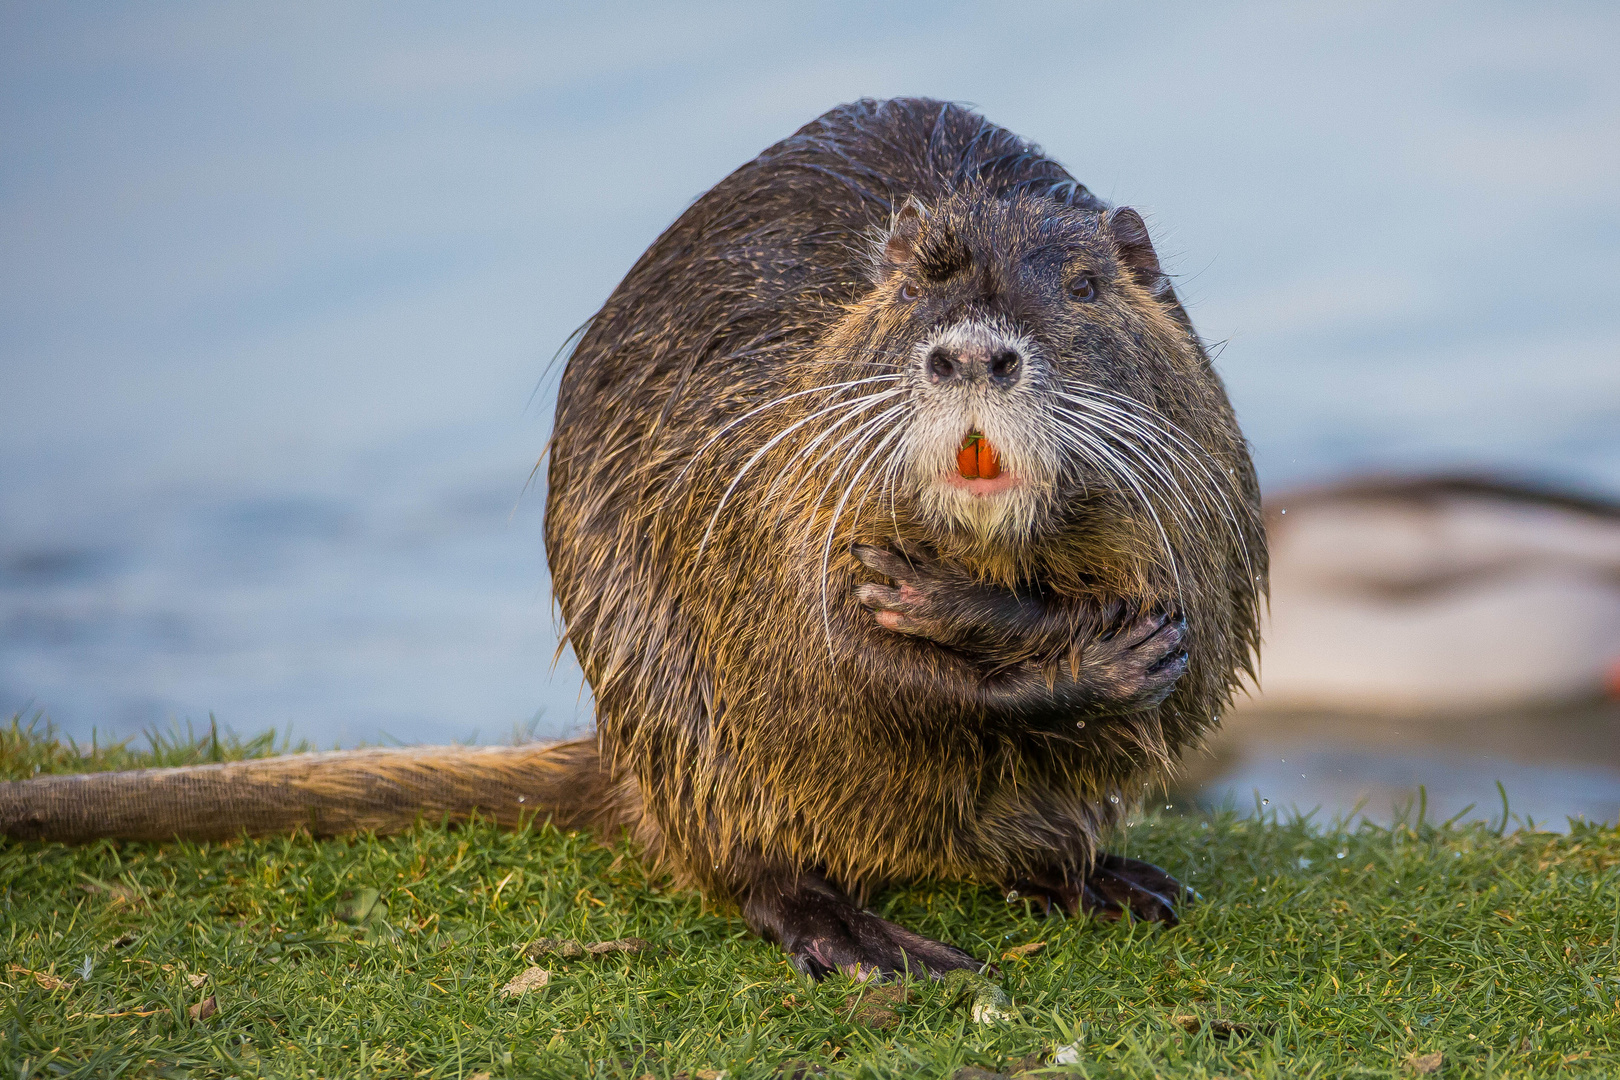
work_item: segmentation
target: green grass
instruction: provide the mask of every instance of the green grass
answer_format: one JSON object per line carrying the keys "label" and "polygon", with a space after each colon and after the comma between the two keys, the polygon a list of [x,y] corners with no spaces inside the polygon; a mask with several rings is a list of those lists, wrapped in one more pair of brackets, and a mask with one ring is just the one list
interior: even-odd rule
{"label": "green grass", "polygon": [[[975,1024],[951,987],[917,984],[889,1029],[854,1022],[853,984],[836,979],[811,987],[733,916],[646,876],[631,851],[542,827],[523,832],[425,826],[403,836],[315,842],[303,837],[204,845],[101,843],[79,848],[29,843],[0,845],[0,1076],[671,1076],[726,1069],[731,1079],[772,1076],[784,1062],[815,1062],[837,1077],[952,1076],[967,1065],[1002,1072],[1066,1046],[1079,1061],[1047,1074],[1099,1077],[1412,1076],[1411,1056],[1442,1052],[1441,1076],[1620,1075],[1620,830],[1578,824],[1566,835],[1423,823],[1347,830],[1226,815],[1145,818],[1115,846],[1168,867],[1204,894],[1178,928],[1039,920],[1006,904],[996,889],[934,882],[883,897],[883,914],[989,957],[1034,940],[1048,943],[1039,953],[1001,961],[1001,982],[1023,1016],[1017,1023]],[[591,942],[633,935],[661,946],[655,956],[549,961],[550,986],[510,1000],[497,991],[527,966],[519,947],[542,935]],[[0,736],[0,772],[12,777],[79,767],[81,750],[16,723]],[[160,744],[162,760],[205,760],[270,750],[272,741],[213,740]],[[360,927],[341,920],[346,894],[376,888],[384,900]],[[1237,1031],[1185,1030],[1185,1015],[1237,1023]],[[140,764],[129,747],[96,750],[102,764]],[[212,994],[218,1014],[194,1021],[187,1010]]]}

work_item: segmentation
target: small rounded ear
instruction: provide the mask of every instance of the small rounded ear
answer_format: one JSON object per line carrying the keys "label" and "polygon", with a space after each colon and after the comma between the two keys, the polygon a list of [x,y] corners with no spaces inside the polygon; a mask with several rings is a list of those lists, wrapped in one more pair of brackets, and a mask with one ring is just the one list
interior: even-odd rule
{"label": "small rounded ear", "polygon": [[930,217],[927,208],[914,196],[910,196],[895,214],[884,247],[884,255],[888,262],[897,265],[908,261],[912,256],[924,225]]}
{"label": "small rounded ear", "polygon": [[1132,271],[1138,282],[1156,291],[1162,285],[1163,273],[1143,219],[1137,211],[1129,207],[1118,207],[1108,212],[1105,220],[1118,248],[1121,260]]}
{"label": "small rounded ear", "polygon": [[1176,295],[1169,279],[1162,270],[1141,215],[1130,207],[1119,207],[1108,212],[1105,221],[1115,241],[1121,260],[1138,283],[1150,291],[1193,341],[1207,367],[1208,359],[1186,312]]}

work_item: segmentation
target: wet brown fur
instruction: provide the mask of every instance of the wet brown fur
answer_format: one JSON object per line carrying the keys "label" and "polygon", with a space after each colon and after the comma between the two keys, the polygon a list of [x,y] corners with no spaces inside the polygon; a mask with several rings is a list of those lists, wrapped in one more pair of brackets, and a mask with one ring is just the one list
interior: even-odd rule
{"label": "wet brown fur", "polygon": [[[1215,720],[1253,654],[1265,568],[1253,471],[1222,388],[1177,301],[1160,277],[1138,280],[1106,230],[1105,207],[1035,148],[967,111],[937,102],[904,100],[835,109],[732,174],[697,202],[649,249],[591,323],[567,365],[551,451],[547,547],[568,636],[596,694],[601,754],[641,807],[632,825],[668,867],[719,896],[733,894],[764,867],[817,867],[857,895],[883,882],[933,875],[999,881],[1036,865],[1084,865],[1121,806]],[[919,246],[920,272],[949,275],[963,241],[1029,249],[1052,223],[1093,235],[1096,270],[1118,285],[1111,304],[1090,309],[1055,336],[1104,343],[1076,357],[1086,376],[1172,420],[1217,462],[1237,516],[1235,533],[1159,500],[1177,566],[1173,580],[1159,537],[1129,498],[1106,485],[1060,493],[1043,528],[1010,545],[933,527],[892,484],[856,482],[840,512],[839,499],[860,461],[802,453],[823,425],[813,421],[744,468],[793,423],[864,388],[792,394],[884,372],[905,321],[874,249],[908,196],[933,209]],[[882,630],[851,596],[868,575],[848,553],[850,542],[927,541],[943,556],[1005,585],[1035,580],[1060,593],[1180,601],[1196,643],[1189,672],[1158,708],[1082,729],[1030,730],[1005,717],[963,715],[930,692],[950,677],[942,650]]]}
{"label": "wet brown fur", "polygon": [[[888,882],[932,876],[1003,882],[1029,871],[1085,872],[1102,830],[1216,720],[1255,656],[1266,563],[1254,473],[1221,384],[1142,236],[1034,146],[955,105],[907,99],[841,106],[759,155],[698,200],[648,249],[585,330],[566,367],[550,454],[546,535],[555,590],[570,641],[596,694],[596,738],[539,749],[335,754],[295,777],[270,762],[0,785],[0,825],[8,835],[84,839],[92,835],[159,836],[402,827],[422,812],[553,813],[561,823],[632,829],[653,861],[717,897],[737,897],[754,881],[817,870],[858,898]],[[903,414],[842,445],[899,398],[887,399],[815,443],[843,412],[791,425],[895,381],[828,389],[839,382],[900,372],[918,329],[896,294],[909,274],[973,303],[1016,309],[1023,281],[1002,256],[1038,252],[1051,239],[1108,285],[1103,299],[1080,312],[1029,294],[1043,348],[1077,380],[1122,396],[1139,415],[1172,423],[1198,450],[1164,466],[1175,483],[1134,493],[1092,462],[1071,458],[1030,526],[1011,539],[946,527],[925,515],[880,443]],[[1078,725],[965,708],[947,691],[978,678],[960,655],[880,627],[852,595],[871,575],[849,553],[852,541],[921,543],[983,581],[1097,602],[1180,607],[1191,628],[1190,667],[1161,705]],[[909,268],[886,262],[885,241],[909,198],[928,210]],[[1034,654],[1009,641],[1003,663],[1040,663],[1054,681],[1098,628],[1080,619],[1066,647]]]}
{"label": "wet brown fur", "polygon": [[511,827],[538,817],[550,817],[560,828],[594,828],[623,816],[608,778],[599,772],[594,742],[581,742],[513,747],[408,747],[293,755],[198,766],[50,777],[0,784],[0,829],[7,837],[76,843],[104,837],[138,840],[218,840],[304,829],[317,836],[366,831],[398,832],[422,820],[464,820],[473,814]]}

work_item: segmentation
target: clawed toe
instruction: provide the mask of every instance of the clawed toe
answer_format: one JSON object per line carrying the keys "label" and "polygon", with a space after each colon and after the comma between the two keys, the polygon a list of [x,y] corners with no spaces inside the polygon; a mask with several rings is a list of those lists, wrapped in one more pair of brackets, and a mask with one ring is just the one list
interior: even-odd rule
{"label": "clawed toe", "polygon": [[1105,853],[1098,856],[1090,872],[1082,879],[1077,880],[1066,875],[1044,876],[1018,879],[1010,886],[1008,901],[1027,901],[1043,916],[1056,911],[1075,915],[1083,912],[1104,920],[1115,921],[1128,915],[1134,919],[1173,926],[1179,921],[1177,905],[1186,903],[1193,895],[1181,883],[1159,868],[1147,863]]}
{"label": "clawed toe", "polygon": [[792,961],[800,972],[818,981],[835,971],[862,981],[905,975],[938,979],[955,970],[979,971],[983,965],[971,955],[950,945],[927,938],[865,911],[853,910],[838,927],[820,927],[820,931],[798,941],[789,950]]}
{"label": "clawed toe", "polygon": [[895,548],[856,543],[851,545],[851,554],[866,567],[882,575],[898,581],[908,580],[916,575],[919,568],[917,562],[903,552]]}
{"label": "clawed toe", "polygon": [[922,936],[854,905],[845,895],[818,876],[806,876],[789,888],[762,892],[745,904],[745,915],[757,930],[781,944],[799,972],[818,980],[836,971],[863,980],[905,974],[941,978],[955,970],[979,971],[983,966],[975,957],[953,946]]}
{"label": "clawed toe", "polygon": [[1190,632],[1186,619],[1180,612],[1160,610],[1147,615],[1119,617],[1107,630],[1095,639],[1090,659],[1099,684],[1108,687],[1107,701],[1112,707],[1133,709],[1148,707],[1163,700],[1186,671],[1190,662],[1188,647]]}

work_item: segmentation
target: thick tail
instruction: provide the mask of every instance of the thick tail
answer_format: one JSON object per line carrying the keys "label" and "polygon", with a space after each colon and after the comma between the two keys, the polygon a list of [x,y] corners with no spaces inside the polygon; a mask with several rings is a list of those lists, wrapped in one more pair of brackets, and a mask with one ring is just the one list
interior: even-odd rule
{"label": "thick tail", "polygon": [[465,819],[474,813],[507,826],[548,817],[561,828],[609,828],[617,819],[615,790],[600,764],[595,738],[578,741],[513,747],[410,747],[293,755],[219,764],[38,778],[0,784],[0,832],[9,838],[77,842],[101,838],[144,840],[206,840],[290,832],[302,826],[317,836],[359,831],[397,832],[420,820]]}

